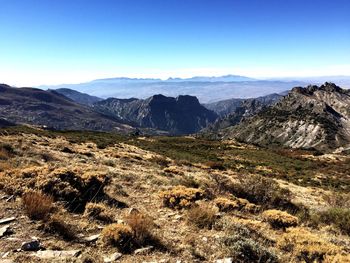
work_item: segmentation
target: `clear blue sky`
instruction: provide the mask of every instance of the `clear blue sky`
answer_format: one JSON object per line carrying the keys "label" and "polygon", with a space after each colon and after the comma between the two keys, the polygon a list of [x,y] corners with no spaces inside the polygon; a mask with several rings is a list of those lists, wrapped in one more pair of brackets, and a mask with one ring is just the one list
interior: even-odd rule
{"label": "clear blue sky", "polygon": [[140,0],[0,0],[0,82],[13,82],[9,84],[29,85],[76,82],[102,77],[126,76],[157,77],[200,75],[241,74],[254,76],[329,75],[350,73],[350,0]]}

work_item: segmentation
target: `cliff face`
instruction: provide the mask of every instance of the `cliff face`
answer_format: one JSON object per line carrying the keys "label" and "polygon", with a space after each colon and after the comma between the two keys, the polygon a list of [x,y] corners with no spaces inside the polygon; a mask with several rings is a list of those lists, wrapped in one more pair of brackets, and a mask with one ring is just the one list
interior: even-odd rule
{"label": "cliff face", "polygon": [[247,142],[266,146],[274,144],[295,148],[314,148],[326,151],[338,149],[345,149],[350,147],[350,92],[339,87],[332,83],[326,83],[320,86],[296,87],[286,96],[274,105],[263,110],[251,117],[243,119],[238,125],[225,128],[218,131],[223,138],[233,138]]}
{"label": "cliff face", "polygon": [[172,134],[189,134],[194,133],[205,127],[216,120],[217,116],[215,113],[207,109],[201,105],[196,97],[190,96],[178,96],[177,98],[162,96],[164,95],[155,95],[144,100],[136,99],[119,99],[111,98],[94,104],[93,107],[96,111],[116,117],[134,124],[140,127],[147,128],[151,128],[166,131]]}

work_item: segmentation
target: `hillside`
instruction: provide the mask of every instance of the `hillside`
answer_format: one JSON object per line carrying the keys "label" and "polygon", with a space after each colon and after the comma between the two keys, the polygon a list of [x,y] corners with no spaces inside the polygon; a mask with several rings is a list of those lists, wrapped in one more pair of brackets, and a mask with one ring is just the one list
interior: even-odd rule
{"label": "hillside", "polygon": [[0,130],[0,257],[2,262],[25,262],[30,263],[53,262],[99,263],[106,262],[216,262],[260,263],[275,262],[349,262],[350,231],[349,176],[349,156],[340,154],[316,155],[311,151],[268,150],[231,141],[208,141],[185,137],[130,137],[107,133],[85,132],[57,132],[15,127]]}
{"label": "hillside", "polygon": [[247,142],[266,146],[275,144],[295,148],[314,148],[323,151],[343,150],[350,148],[350,92],[339,87],[331,83],[325,83],[324,85],[318,86],[309,86],[305,88],[298,87],[293,89],[288,95],[272,106],[260,112],[253,117],[245,119],[238,125],[219,130],[223,138],[235,138]]}
{"label": "hillside", "polygon": [[178,96],[177,98],[162,96],[164,95],[155,95],[144,100],[132,98],[133,99],[122,99],[110,98],[106,100],[98,102],[93,105],[94,110],[129,122],[144,128],[151,128],[166,131],[172,134],[189,134],[194,133],[200,130],[216,120],[217,116],[215,113],[207,109],[201,105],[196,97],[190,96]]}
{"label": "hillside", "polygon": [[71,89],[62,88],[60,89],[53,90],[55,91],[60,94],[61,94],[70,99],[80,104],[87,105],[91,105],[96,102],[103,100],[104,99],[95,96],[87,95],[89,94],[79,92]]}
{"label": "hillside", "polygon": [[53,129],[64,130],[101,130],[108,131],[129,132],[133,130],[130,126],[124,124],[115,118],[109,117],[93,111],[88,107],[78,104],[58,93],[54,91],[45,91],[33,88],[15,88],[2,84],[0,87],[0,117],[17,124],[28,124],[42,126]]}

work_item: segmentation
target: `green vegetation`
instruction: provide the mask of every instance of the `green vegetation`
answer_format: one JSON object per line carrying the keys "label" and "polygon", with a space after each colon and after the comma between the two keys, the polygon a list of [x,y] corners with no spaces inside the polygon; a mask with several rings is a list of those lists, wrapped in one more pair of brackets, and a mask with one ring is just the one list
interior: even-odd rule
{"label": "green vegetation", "polygon": [[136,136],[102,132],[58,131],[39,130],[26,127],[10,127],[5,129],[0,129],[0,133],[5,134],[16,134],[21,133],[34,134],[51,137],[63,136],[68,140],[75,143],[92,142],[96,143],[97,147],[104,148],[122,142],[134,145],[146,150],[152,151],[170,158],[180,163],[183,162],[194,164],[199,163],[204,165],[209,164],[220,164],[220,169],[231,169],[243,174],[258,174],[265,176],[283,179],[299,185],[319,187],[338,190],[346,192],[350,190],[350,178],[347,173],[350,169],[350,159],[329,161],[314,159],[305,156],[316,156],[320,153],[309,150],[296,150],[276,148],[242,147],[237,147],[226,142],[187,137],[175,137],[157,136],[140,140]]}

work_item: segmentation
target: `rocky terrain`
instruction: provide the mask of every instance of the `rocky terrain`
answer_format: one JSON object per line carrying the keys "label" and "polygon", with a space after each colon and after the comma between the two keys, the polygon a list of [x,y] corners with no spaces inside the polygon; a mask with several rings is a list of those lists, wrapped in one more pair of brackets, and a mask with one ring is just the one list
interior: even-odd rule
{"label": "rocky terrain", "polygon": [[143,137],[91,132],[57,132],[19,127],[0,129],[0,262],[179,262],[349,262],[350,232],[349,175],[350,156],[342,154],[319,155],[314,152],[282,150],[276,151],[258,148],[233,141],[209,141],[186,137]]}
{"label": "rocky terrain", "polygon": [[94,110],[107,115],[132,123],[137,127],[150,128],[166,131],[173,135],[190,134],[197,132],[216,120],[217,116],[215,113],[207,109],[201,105],[196,97],[190,96],[179,96],[175,98],[163,96],[164,95],[155,95],[144,100],[132,98],[130,99],[121,99],[111,98],[96,103],[92,106]]}
{"label": "rocky terrain", "polygon": [[[349,109],[350,101],[350,92],[339,87],[332,83],[325,83],[324,85],[318,86],[309,86],[305,88],[298,87],[293,89],[289,94],[275,104],[259,112],[255,115],[245,118],[237,125],[228,127],[227,123],[217,123],[219,137],[226,138],[235,138],[241,141],[267,146],[272,145],[278,145],[286,147],[299,148],[314,148],[322,151],[347,150],[350,146],[350,113]],[[238,120],[229,122],[228,124],[237,124]]]}
{"label": "rocky terrain", "polygon": [[51,129],[66,130],[64,129],[75,130],[92,130],[124,132],[130,132],[134,130],[131,126],[125,124],[118,119],[95,112],[88,107],[77,103],[54,91],[44,91],[39,89],[29,88],[15,88],[2,84],[0,86],[0,118],[12,123],[21,124],[27,124],[41,126]]}

